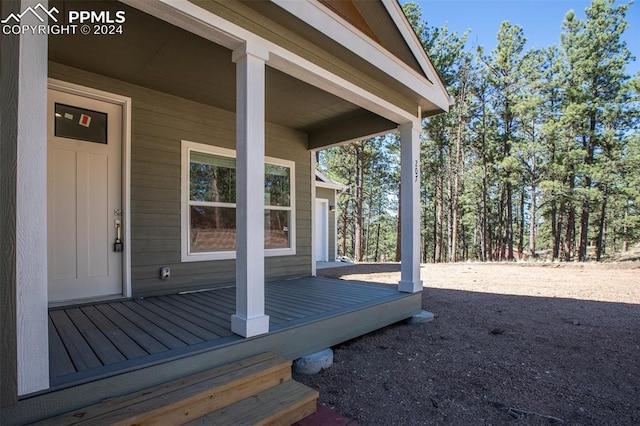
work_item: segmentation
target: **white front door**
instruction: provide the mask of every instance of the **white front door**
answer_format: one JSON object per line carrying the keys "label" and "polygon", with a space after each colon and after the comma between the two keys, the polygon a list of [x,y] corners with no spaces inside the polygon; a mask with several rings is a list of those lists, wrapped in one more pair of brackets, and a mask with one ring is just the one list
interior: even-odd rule
{"label": "white front door", "polygon": [[48,269],[49,273],[48,286],[49,302],[63,302],[123,295],[123,261],[121,247],[115,247],[119,224],[122,231],[122,106],[85,97],[48,89]]}
{"label": "white front door", "polygon": [[315,229],[316,253],[316,261],[324,262],[328,261],[328,200],[324,199],[316,199]]}

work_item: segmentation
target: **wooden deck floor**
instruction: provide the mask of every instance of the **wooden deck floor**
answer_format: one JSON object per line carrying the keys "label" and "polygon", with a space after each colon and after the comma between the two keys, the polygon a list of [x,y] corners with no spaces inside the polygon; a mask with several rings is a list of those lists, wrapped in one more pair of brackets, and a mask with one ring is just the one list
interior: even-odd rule
{"label": "wooden deck floor", "polygon": [[[49,314],[50,376],[52,387],[115,374],[203,350],[208,350],[235,341],[246,340],[230,332],[230,317],[235,311],[235,287],[178,295],[171,295],[101,303],[75,307],[50,309]],[[265,285],[266,313],[270,318],[270,332],[286,329],[403,297],[395,288],[361,283],[347,282],[323,278],[306,278],[293,280],[270,282]]]}

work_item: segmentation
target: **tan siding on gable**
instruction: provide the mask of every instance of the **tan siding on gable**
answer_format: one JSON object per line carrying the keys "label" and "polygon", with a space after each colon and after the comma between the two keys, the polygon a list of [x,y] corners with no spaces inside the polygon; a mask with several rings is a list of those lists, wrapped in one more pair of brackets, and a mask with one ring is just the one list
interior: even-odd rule
{"label": "tan siding on gable", "polygon": [[[186,140],[235,150],[235,114],[233,113],[159,92],[50,62],[49,77],[132,97],[131,174],[131,236],[132,290],[134,297],[170,293],[231,284],[235,281],[235,260],[228,260],[181,263],[181,182],[181,141]],[[311,275],[311,219],[310,208],[311,168],[306,135],[280,126],[266,124],[266,155],[296,162],[296,218],[297,252],[296,256],[270,257],[265,259],[265,274],[268,279]],[[159,269],[163,266],[171,267],[171,279],[163,281],[159,279]]]}

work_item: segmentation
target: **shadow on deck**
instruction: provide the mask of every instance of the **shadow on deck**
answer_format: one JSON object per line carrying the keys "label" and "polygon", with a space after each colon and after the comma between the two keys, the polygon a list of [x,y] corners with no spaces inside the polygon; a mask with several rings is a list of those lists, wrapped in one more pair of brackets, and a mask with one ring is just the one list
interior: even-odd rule
{"label": "shadow on deck", "polygon": [[[419,311],[421,304],[420,295],[399,293],[395,287],[323,278],[310,277],[283,281],[269,282],[265,285],[265,309],[270,318],[270,332],[265,335],[246,339],[231,333],[230,318],[235,311],[235,287],[183,294],[151,297],[53,309],[49,313],[50,357],[50,374],[51,390],[62,389],[142,369],[151,370],[156,377],[152,382],[161,381],[160,377],[173,378],[242,357],[265,351],[277,352],[291,359],[337,344],[410,316]],[[158,369],[173,361],[170,372]]]}

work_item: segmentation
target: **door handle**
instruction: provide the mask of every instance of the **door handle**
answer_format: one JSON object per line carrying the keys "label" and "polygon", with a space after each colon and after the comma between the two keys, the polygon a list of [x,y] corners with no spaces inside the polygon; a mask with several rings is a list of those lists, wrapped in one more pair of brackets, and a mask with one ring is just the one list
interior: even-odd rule
{"label": "door handle", "polygon": [[114,225],[116,230],[116,237],[114,245],[114,252],[122,252],[123,250],[123,244],[121,238],[121,220],[117,219],[114,221]]}

